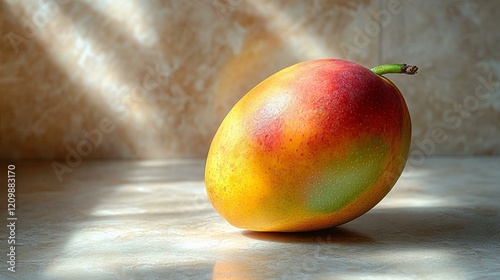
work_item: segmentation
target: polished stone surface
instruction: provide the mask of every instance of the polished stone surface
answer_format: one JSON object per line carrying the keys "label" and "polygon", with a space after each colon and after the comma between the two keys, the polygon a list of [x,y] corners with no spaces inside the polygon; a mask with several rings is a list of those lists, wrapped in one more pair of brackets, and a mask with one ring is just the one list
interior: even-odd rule
{"label": "polished stone surface", "polygon": [[[500,279],[500,157],[478,157],[473,158],[428,158],[422,164],[410,166],[387,197],[377,206],[359,219],[333,229],[319,232],[294,234],[258,233],[238,229],[230,225],[215,212],[206,198],[203,180],[204,161],[199,160],[123,161],[85,161],[58,180],[49,161],[16,162],[17,196],[17,259],[15,279],[375,279],[397,278],[402,279]],[[0,275],[1,280],[11,276],[4,265]],[[2,234],[2,252],[6,252],[6,230]],[[3,214],[6,205],[2,203]]]}

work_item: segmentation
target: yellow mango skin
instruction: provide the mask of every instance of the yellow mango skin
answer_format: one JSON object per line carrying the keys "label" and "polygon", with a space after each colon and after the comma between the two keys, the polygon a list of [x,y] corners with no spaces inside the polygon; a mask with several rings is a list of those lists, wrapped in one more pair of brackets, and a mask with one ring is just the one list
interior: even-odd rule
{"label": "yellow mango skin", "polygon": [[411,120],[404,100],[398,89],[388,80],[357,64],[342,60],[327,59],[303,62],[284,69],[264,80],[244,96],[230,111],[221,124],[213,139],[208,153],[205,171],[206,190],[210,201],[219,214],[236,227],[257,231],[269,231],[290,232],[319,230],[339,225],[358,217],[376,205],[391,189],[401,174],[407,159],[411,138]]}

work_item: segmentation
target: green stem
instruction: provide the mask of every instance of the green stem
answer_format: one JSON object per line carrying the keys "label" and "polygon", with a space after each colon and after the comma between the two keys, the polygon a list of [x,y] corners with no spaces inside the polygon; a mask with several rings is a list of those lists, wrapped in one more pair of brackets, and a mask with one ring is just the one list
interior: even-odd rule
{"label": "green stem", "polygon": [[418,68],[419,67],[406,64],[386,64],[378,66],[369,69],[373,72],[378,75],[390,74],[392,73],[397,74],[401,73],[402,74],[413,75],[417,73]]}

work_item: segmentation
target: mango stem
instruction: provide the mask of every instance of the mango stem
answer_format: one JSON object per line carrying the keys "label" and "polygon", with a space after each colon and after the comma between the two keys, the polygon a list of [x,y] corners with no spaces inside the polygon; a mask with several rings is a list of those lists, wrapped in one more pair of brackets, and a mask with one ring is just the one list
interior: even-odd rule
{"label": "mango stem", "polygon": [[376,74],[379,75],[390,74],[394,73],[395,74],[402,74],[413,75],[417,73],[419,67],[415,66],[406,64],[383,64],[385,65],[381,65],[371,68],[370,70]]}

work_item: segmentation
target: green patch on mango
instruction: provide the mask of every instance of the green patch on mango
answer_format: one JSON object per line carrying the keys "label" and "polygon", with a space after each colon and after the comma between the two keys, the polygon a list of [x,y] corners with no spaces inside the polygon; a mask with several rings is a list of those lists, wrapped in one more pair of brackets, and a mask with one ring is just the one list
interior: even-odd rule
{"label": "green patch on mango", "polygon": [[373,137],[354,146],[345,159],[337,160],[327,167],[320,179],[315,182],[308,200],[308,208],[314,212],[331,213],[340,210],[366,190],[374,185],[382,175],[384,171],[384,166],[389,155],[389,145],[382,137]]}

